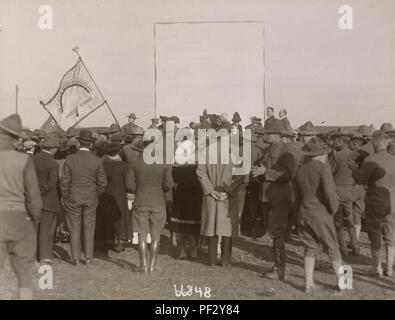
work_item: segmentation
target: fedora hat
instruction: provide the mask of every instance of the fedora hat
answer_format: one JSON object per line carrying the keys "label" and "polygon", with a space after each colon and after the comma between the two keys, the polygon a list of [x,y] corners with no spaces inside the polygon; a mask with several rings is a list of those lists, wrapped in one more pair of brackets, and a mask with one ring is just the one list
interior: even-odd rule
{"label": "fedora hat", "polygon": [[136,115],[134,114],[136,113],[132,113],[128,115],[128,119],[129,118],[137,119]]}
{"label": "fedora hat", "polygon": [[266,122],[264,128],[264,133],[273,134],[281,134],[281,133],[284,129],[284,127],[282,121],[278,119],[274,119],[270,121],[268,121]]}
{"label": "fedora hat", "polygon": [[79,136],[76,138],[81,141],[90,142],[92,143],[96,141],[96,140],[93,136],[91,131],[84,129],[79,132]]}
{"label": "fedora hat", "polygon": [[111,142],[105,144],[104,148],[106,153],[110,155],[118,154],[121,150],[122,149],[122,145],[120,143],[111,141]]}
{"label": "fedora hat", "polygon": [[52,133],[52,134],[50,133],[45,136],[41,142],[41,146],[47,148],[58,148],[60,147],[59,138],[58,136]]}
{"label": "fedora hat", "polygon": [[24,136],[22,130],[22,122],[20,116],[17,114],[13,114],[5,118],[0,121],[0,134],[11,135],[9,136],[18,137],[22,137]]}
{"label": "fedora hat", "polygon": [[309,136],[316,135],[319,133],[314,127],[312,122],[311,121],[307,121],[307,122],[298,128],[297,131],[300,135]]}
{"label": "fedora hat", "polygon": [[331,134],[331,137],[351,137],[352,135],[352,133],[351,133],[347,130],[341,127],[336,130],[336,131]]}
{"label": "fedora hat", "polygon": [[304,155],[312,157],[328,154],[331,150],[322,140],[317,137],[313,137],[313,138],[309,140],[309,142],[304,145],[302,149],[302,151]]}

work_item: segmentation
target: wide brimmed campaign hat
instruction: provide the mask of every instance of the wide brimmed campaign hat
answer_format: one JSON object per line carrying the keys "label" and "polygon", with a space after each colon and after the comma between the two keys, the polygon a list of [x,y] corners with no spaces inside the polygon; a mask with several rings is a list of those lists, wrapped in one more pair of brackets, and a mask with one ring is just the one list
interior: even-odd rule
{"label": "wide brimmed campaign hat", "polygon": [[132,113],[128,115],[128,119],[129,118],[137,119],[136,115],[134,114],[136,113]]}
{"label": "wide brimmed campaign hat", "polygon": [[311,121],[307,121],[306,123],[301,126],[297,129],[298,134],[304,136],[309,136],[318,135],[319,133],[314,127],[313,123]]}
{"label": "wide brimmed campaign hat", "polygon": [[113,134],[112,136],[111,134],[110,142],[114,143],[123,144],[124,142],[124,141],[120,135],[118,134]]}
{"label": "wide brimmed campaign hat", "polygon": [[84,129],[82,130],[81,130],[77,139],[81,141],[90,142],[92,143],[96,141],[96,140],[93,136],[91,131]]}
{"label": "wide brimmed campaign hat", "polygon": [[332,151],[331,150],[322,140],[317,137],[313,137],[313,138],[309,140],[309,142],[304,145],[302,149],[303,154],[306,156],[313,157],[327,154]]}
{"label": "wide brimmed campaign hat", "polygon": [[334,132],[330,134],[331,137],[351,137],[352,135],[353,134],[346,129],[341,127],[339,128]]}
{"label": "wide brimmed campaign hat", "polygon": [[58,148],[60,147],[59,138],[58,136],[52,133],[44,136],[43,140],[41,142],[41,146],[47,148]]}
{"label": "wide brimmed campaign hat", "polygon": [[375,137],[385,134],[391,134],[395,133],[395,130],[392,124],[390,123],[383,123],[380,128],[380,129],[374,132],[373,135]]}
{"label": "wide brimmed campaign hat", "polygon": [[22,131],[22,122],[20,116],[17,114],[13,114],[9,116],[0,121],[0,134],[2,134],[9,135],[15,137],[24,137],[24,135]]}

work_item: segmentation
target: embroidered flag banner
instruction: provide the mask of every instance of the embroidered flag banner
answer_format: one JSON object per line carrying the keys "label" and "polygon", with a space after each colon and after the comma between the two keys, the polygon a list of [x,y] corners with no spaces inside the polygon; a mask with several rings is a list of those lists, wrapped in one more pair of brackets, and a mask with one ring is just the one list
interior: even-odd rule
{"label": "embroidered flag banner", "polygon": [[40,103],[62,129],[66,131],[68,129],[81,121],[106,103],[104,99],[101,95],[93,80],[81,59],[80,58],[73,67],[65,73],[55,94],[50,100],[46,102],[40,101]]}

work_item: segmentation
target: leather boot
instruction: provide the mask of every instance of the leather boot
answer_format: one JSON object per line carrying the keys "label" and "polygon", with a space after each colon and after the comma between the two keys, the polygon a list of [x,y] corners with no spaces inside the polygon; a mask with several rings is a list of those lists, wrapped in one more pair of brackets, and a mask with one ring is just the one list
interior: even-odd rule
{"label": "leather boot", "polygon": [[286,255],[285,246],[284,242],[280,245],[279,254],[279,261],[278,272],[278,276],[279,280],[283,280],[285,279],[286,263]]}
{"label": "leather boot", "polygon": [[217,257],[217,251],[218,241],[218,237],[216,236],[211,236],[213,237],[208,237],[208,265],[211,266],[215,266]]}
{"label": "leather boot", "polygon": [[346,243],[346,239],[345,235],[346,233],[344,229],[342,228],[338,230],[337,231],[337,235],[339,246],[340,251],[343,257],[344,256],[348,256],[348,252]]}
{"label": "leather boot", "polygon": [[222,237],[222,266],[225,267],[229,266],[229,265],[231,262],[231,237]]}
{"label": "leather boot", "polygon": [[[273,239],[273,250],[274,264],[270,271],[266,272],[265,275],[266,278],[274,280],[282,280],[284,279],[285,269],[285,265],[282,265],[281,262],[282,259],[285,260],[285,252],[283,253],[280,250],[279,242],[277,239]],[[282,258],[280,254],[284,254]]]}
{"label": "leather boot", "polygon": [[151,243],[150,254],[150,262],[148,271],[151,273],[154,271],[156,265],[158,252],[159,252],[159,242],[160,241],[156,240]]}
{"label": "leather boot", "polygon": [[360,251],[358,242],[356,234],[356,230],[354,226],[348,229],[348,233],[350,238],[350,243],[353,254],[353,255],[358,256],[360,255]]}
{"label": "leather boot", "polygon": [[381,249],[371,249],[371,252],[373,260],[373,266],[369,273],[370,273],[370,275],[377,277],[381,277],[383,276],[382,261],[381,253]]}
{"label": "leather boot", "polygon": [[139,251],[140,266],[139,271],[146,273],[148,272],[147,259],[147,245],[145,241],[142,241],[140,240],[138,245]]}
{"label": "leather boot", "polygon": [[395,247],[387,247],[386,250],[386,259],[387,263],[385,273],[385,275],[391,277],[393,273],[393,267],[395,252]]}

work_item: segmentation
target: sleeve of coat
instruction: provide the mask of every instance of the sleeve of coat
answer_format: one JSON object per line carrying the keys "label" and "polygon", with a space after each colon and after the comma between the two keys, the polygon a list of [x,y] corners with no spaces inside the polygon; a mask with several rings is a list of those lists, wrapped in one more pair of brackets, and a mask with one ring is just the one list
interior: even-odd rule
{"label": "sleeve of coat", "polygon": [[224,189],[228,194],[232,197],[236,196],[238,192],[245,180],[245,176],[243,175],[237,175],[239,176],[235,176],[232,178],[232,182],[229,186],[225,186]]}
{"label": "sleeve of coat", "polygon": [[42,200],[40,190],[36,173],[34,166],[33,161],[29,158],[25,166],[24,171],[24,180],[25,198],[26,208],[29,214],[34,221],[38,221],[41,214],[42,204]]}
{"label": "sleeve of coat", "polygon": [[366,185],[367,185],[370,179],[374,173],[377,168],[377,163],[370,161],[369,162],[367,158],[367,161],[363,163],[361,167],[357,168],[352,171],[352,176],[357,184]]}
{"label": "sleeve of coat", "polygon": [[127,193],[134,193],[135,191],[134,174],[134,170],[131,164],[127,164],[125,167],[124,174],[124,181]]}
{"label": "sleeve of coat", "polygon": [[196,173],[199,180],[204,194],[207,195],[211,194],[214,190],[214,187],[207,173],[207,165],[201,164],[200,164],[197,166]]}
{"label": "sleeve of coat", "polygon": [[170,165],[165,165],[165,167],[163,179],[163,185],[162,183],[163,190],[165,193],[172,190],[174,186],[174,183],[172,173],[172,166]]}
{"label": "sleeve of coat", "polygon": [[336,192],[336,189],[334,180],[330,165],[328,162],[321,167],[320,174],[320,181],[323,188],[324,195],[326,199],[330,213],[333,215],[338,211],[339,202],[338,201],[338,196]]}
{"label": "sleeve of coat", "polygon": [[63,166],[63,170],[60,182],[60,187],[61,193],[63,198],[68,198],[70,192],[71,174],[71,170],[68,163],[67,158]]}
{"label": "sleeve of coat", "polygon": [[291,181],[295,170],[296,165],[296,161],[294,156],[290,152],[285,152],[280,156],[278,160],[272,168],[266,170],[265,175],[265,180],[272,182],[287,182]]}
{"label": "sleeve of coat", "polygon": [[129,172],[130,180],[129,182],[130,184],[128,188],[128,192],[134,194],[136,193],[137,189],[137,176],[135,171],[135,167],[133,164],[129,164]]}
{"label": "sleeve of coat", "polygon": [[97,191],[99,195],[99,196],[103,194],[105,190],[105,188],[107,184],[107,178],[105,170],[104,170],[102,162],[100,162],[99,168],[97,172],[96,182],[97,186]]}

